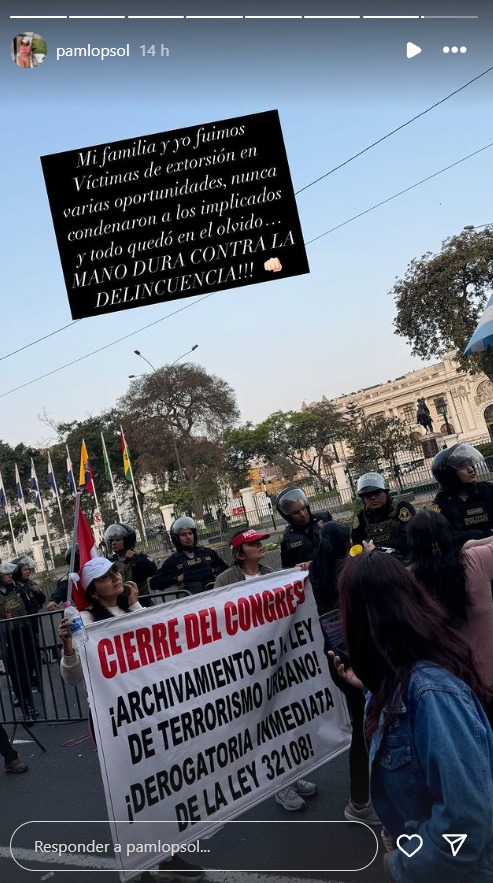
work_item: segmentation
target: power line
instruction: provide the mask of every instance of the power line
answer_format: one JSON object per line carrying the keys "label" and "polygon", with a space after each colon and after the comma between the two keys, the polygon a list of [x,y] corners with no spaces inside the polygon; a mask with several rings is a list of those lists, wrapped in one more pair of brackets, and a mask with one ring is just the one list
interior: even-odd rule
{"label": "power line", "polygon": [[344,167],[373,148],[425,115],[465,89],[473,83],[480,79],[493,70],[493,65],[480,74],[421,112],[364,148],[360,151],[303,187],[295,192],[297,195],[337,171]]}
{"label": "power line", "polygon": [[[463,85],[410,119],[392,130],[346,160],[306,185],[295,192],[296,196],[315,184],[339,170],[398,132],[411,124],[465,89],[472,84],[480,79],[493,70],[493,65]],[[65,325],[45,335],[26,344],[22,347],[0,357],[0,361],[4,360],[25,350],[71,327],[81,320],[79,319]]]}
{"label": "power line", "polygon": [[404,189],[381,201],[376,204],[333,227],[321,234],[306,242],[305,245],[311,244],[321,238],[335,231],[381,206],[388,203],[407,192],[453,168],[486,150],[493,147],[493,142],[492,142],[438,171],[426,177]]}
{"label": "power line", "polygon": [[20,385],[6,392],[0,394],[0,398],[5,397],[15,392],[25,388],[41,380],[51,376],[90,357],[103,351],[167,319],[181,312],[194,306],[198,303],[211,297],[217,292],[212,292],[201,297],[197,300],[173,311],[165,316],[127,334],[105,345],[52,370]]}
{"label": "power line", "polygon": [[[8,391],[0,394],[0,399],[59,372],[115,345],[185,310],[190,308],[207,299],[214,296],[217,292],[212,292],[162,317],[101,347],[31,380]],[[453,163],[398,192],[319,235],[304,244],[308,245],[363,216],[403,194],[434,178],[488,149],[493,147],[493,142]]]}

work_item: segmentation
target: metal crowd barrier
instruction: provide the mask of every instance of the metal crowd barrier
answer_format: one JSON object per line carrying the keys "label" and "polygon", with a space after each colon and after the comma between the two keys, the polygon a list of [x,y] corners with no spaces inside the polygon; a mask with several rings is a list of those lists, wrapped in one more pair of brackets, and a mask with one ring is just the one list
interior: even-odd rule
{"label": "metal crowd barrier", "polygon": [[[88,706],[84,687],[76,688],[66,685],[61,676],[59,666],[62,650],[62,645],[58,635],[58,626],[63,616],[63,609],[0,620],[0,721],[7,724],[58,723],[88,719]],[[153,605],[188,596],[189,592],[184,589],[175,588],[161,592],[153,592],[143,596],[151,598]]]}

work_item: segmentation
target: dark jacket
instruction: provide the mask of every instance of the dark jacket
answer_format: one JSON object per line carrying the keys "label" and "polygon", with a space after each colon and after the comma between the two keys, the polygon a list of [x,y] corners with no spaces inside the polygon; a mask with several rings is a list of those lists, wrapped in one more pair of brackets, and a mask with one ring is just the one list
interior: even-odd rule
{"label": "dark jacket", "polygon": [[461,547],[468,539],[479,539],[492,535],[493,525],[493,482],[480,481],[475,483],[464,500],[457,492],[442,490],[437,493],[431,508],[441,513],[448,521],[453,531],[457,546]]}
{"label": "dark jacket", "polygon": [[312,561],[320,543],[320,533],[322,525],[328,521],[332,521],[332,517],[329,512],[324,513],[310,514],[310,519],[306,526],[294,525],[289,524],[285,530],[281,542],[281,563],[283,568],[290,568],[307,561]]}
{"label": "dark jacket", "polygon": [[[206,587],[211,588],[217,576],[229,567],[224,561],[213,549],[197,545],[193,550],[193,557],[180,550],[176,550],[163,563],[155,575],[150,580],[150,587],[152,591],[161,591],[174,586],[181,586],[194,594],[205,590]],[[178,578],[181,575],[185,576],[183,582],[178,583]]]}
{"label": "dark jacket", "polygon": [[373,541],[375,545],[394,549],[403,557],[407,557],[408,551],[407,524],[415,512],[414,507],[406,500],[389,498],[385,507],[376,511],[372,511],[363,508],[358,515],[357,524],[352,531],[351,537],[353,544],[361,544],[365,541]]}
{"label": "dark jacket", "polygon": [[46,597],[39,587],[37,583],[30,579],[26,582],[17,582],[15,583],[24,603],[26,612],[28,614],[34,614],[38,613],[45,603]]}
{"label": "dark jacket", "polygon": [[156,574],[157,568],[156,563],[150,559],[147,555],[142,553],[135,553],[133,557],[129,558],[115,553],[108,559],[117,564],[122,575],[124,581],[132,581],[136,583],[139,591],[139,600],[142,606],[152,606],[152,599],[149,597],[142,597],[149,593],[148,578]]}

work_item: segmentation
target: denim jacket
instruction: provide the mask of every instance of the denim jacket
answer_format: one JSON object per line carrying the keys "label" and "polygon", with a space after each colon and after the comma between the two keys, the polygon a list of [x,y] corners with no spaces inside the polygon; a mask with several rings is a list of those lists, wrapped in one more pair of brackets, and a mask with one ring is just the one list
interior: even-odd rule
{"label": "denim jacket", "polygon": [[[493,883],[493,734],[479,701],[465,683],[444,669],[427,662],[414,666],[396,720],[385,733],[379,728],[373,737],[369,752],[372,802],[381,821],[395,840],[402,834],[419,834],[423,841],[423,847],[410,858],[397,849],[389,855],[389,871],[398,883]],[[441,835],[447,834],[467,834],[467,839],[455,857],[448,842]]]}

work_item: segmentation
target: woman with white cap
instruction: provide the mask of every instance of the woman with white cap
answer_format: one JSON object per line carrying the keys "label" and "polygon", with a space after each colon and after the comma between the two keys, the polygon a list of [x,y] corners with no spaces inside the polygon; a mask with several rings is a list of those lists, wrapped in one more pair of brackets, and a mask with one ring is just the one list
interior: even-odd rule
{"label": "woman with white cap", "polygon": [[[85,598],[89,607],[81,612],[81,617],[85,625],[115,616],[144,609],[138,601],[138,589],[136,583],[132,581],[123,582],[122,575],[115,563],[105,558],[96,557],[89,560],[83,567],[80,574],[80,583],[85,593]],[[60,668],[63,679],[72,686],[77,685],[84,679],[79,655],[73,645],[70,629],[70,621],[64,618],[57,629],[63,644],[63,653]],[[204,875],[203,869],[186,862],[178,854],[160,863],[157,878],[161,883],[198,883]]]}
{"label": "woman with white cap", "polygon": [[[129,581],[124,583],[121,574],[114,563],[103,557],[96,557],[89,560],[81,569],[80,582],[88,607],[81,611],[81,617],[85,625],[108,618],[143,609],[138,600],[138,591],[136,583]],[[64,618],[57,629],[63,644],[63,652],[60,667],[62,677],[69,684],[75,686],[83,680],[83,674],[79,656],[73,644],[69,620]]]}

